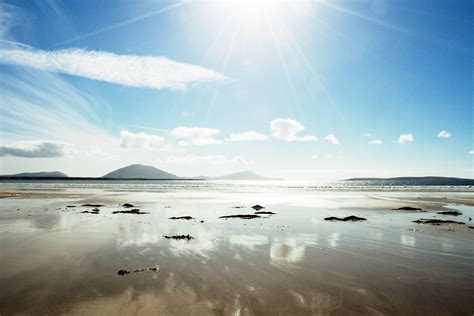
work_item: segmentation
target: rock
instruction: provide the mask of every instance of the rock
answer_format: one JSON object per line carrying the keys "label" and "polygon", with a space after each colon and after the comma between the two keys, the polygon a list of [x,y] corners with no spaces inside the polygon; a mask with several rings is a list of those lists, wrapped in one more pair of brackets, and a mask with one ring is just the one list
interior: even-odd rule
{"label": "rock", "polygon": [[193,237],[188,234],[189,235],[180,235],[166,236],[162,236],[167,239],[184,240],[184,239],[186,240],[190,240],[195,238]]}
{"label": "rock", "polygon": [[257,204],[257,205],[252,206],[251,208],[252,208],[257,211],[258,211],[265,208],[265,207],[262,206]]}
{"label": "rock", "polygon": [[[143,268],[133,270],[133,273],[136,273],[148,271],[159,271],[159,267],[155,266],[157,267],[153,267]],[[119,275],[123,275],[122,276],[132,273],[132,271],[128,270],[120,270],[116,273]]]}
{"label": "rock", "polygon": [[343,222],[350,221],[365,221],[366,219],[367,218],[358,217],[353,215],[342,218],[336,217],[328,217],[324,218],[324,220],[329,221],[345,221]]}
{"label": "rock", "polygon": [[125,270],[120,270],[116,273],[119,275],[123,276],[131,273],[131,271]]}
{"label": "rock", "polygon": [[461,222],[449,220],[431,219],[421,219],[413,221],[414,223],[423,224],[439,225],[444,224],[466,224],[463,222]]}
{"label": "rock", "polygon": [[462,212],[460,212],[456,210],[452,211],[441,211],[436,213],[439,214],[444,215],[448,215],[457,216],[462,215]]}
{"label": "rock", "polygon": [[116,214],[120,214],[118,213],[125,214],[137,214],[135,215],[150,214],[147,212],[143,212],[138,209],[131,209],[133,210],[119,211],[115,211],[111,213]]}
{"label": "rock", "polygon": [[227,219],[230,218],[235,218],[248,219],[261,218],[261,216],[253,214],[236,214],[238,215],[234,215],[220,216],[219,218]]}
{"label": "rock", "polygon": [[175,220],[181,219],[188,220],[194,219],[193,217],[189,216],[180,216],[178,217],[171,217],[168,219]]}
{"label": "rock", "polygon": [[414,207],[404,206],[406,207],[401,207],[393,209],[391,210],[399,210],[414,211],[422,211],[422,209],[420,208]]}
{"label": "rock", "polygon": [[80,213],[83,213],[98,214],[99,214],[100,210],[101,209],[95,208],[90,211],[84,211]]}
{"label": "rock", "polygon": [[74,205],[67,205],[66,208],[73,208],[77,206]]}
{"label": "rock", "polygon": [[258,211],[256,212],[255,213],[255,214],[259,214],[260,215],[264,214],[273,215],[278,214],[270,211]]}
{"label": "rock", "polygon": [[134,207],[134,205],[129,203],[125,203],[121,205],[126,208],[130,208]]}
{"label": "rock", "polygon": [[81,206],[86,207],[94,207],[98,208],[96,207],[102,207],[106,205],[96,204],[84,204]]}

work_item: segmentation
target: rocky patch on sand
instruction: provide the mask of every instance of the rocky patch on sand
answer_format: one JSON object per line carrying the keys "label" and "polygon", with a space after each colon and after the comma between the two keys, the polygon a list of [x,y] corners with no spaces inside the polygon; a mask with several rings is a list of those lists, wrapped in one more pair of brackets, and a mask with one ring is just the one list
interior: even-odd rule
{"label": "rocky patch on sand", "polygon": [[159,267],[148,267],[150,268],[145,268],[133,270],[124,270],[122,269],[117,272],[117,274],[123,276],[127,275],[131,273],[135,273],[149,271],[159,271]]}
{"label": "rocky patch on sand", "polygon": [[83,213],[98,214],[99,214],[100,210],[101,209],[95,208],[90,211],[84,211],[80,213]]}
{"label": "rocky patch on sand", "polygon": [[466,223],[462,222],[449,220],[431,219],[420,219],[413,221],[414,223],[423,224],[439,225],[444,224],[460,224],[464,225]]}
{"label": "rocky patch on sand", "polygon": [[262,206],[257,204],[257,205],[252,206],[251,208],[257,211],[258,211],[265,208],[265,207]]}
{"label": "rocky patch on sand", "polygon": [[194,237],[193,237],[188,234],[186,235],[180,235],[166,236],[162,236],[167,239],[182,240],[189,240],[187,241],[194,239]]}
{"label": "rocky patch on sand", "polygon": [[451,211],[441,211],[436,213],[442,215],[446,215],[457,216],[462,215],[462,212],[455,210]]}
{"label": "rocky patch on sand", "polygon": [[89,203],[81,205],[84,207],[93,207],[97,208],[98,207],[102,207],[106,205],[96,204],[90,204]]}
{"label": "rocky patch on sand", "polygon": [[227,219],[232,218],[249,219],[261,218],[261,216],[253,214],[238,214],[234,215],[229,215],[221,216],[218,218]]}
{"label": "rocky patch on sand", "polygon": [[147,212],[143,212],[138,209],[130,209],[132,210],[118,211],[111,212],[114,214],[135,214],[135,215],[150,214]]}
{"label": "rocky patch on sand", "polygon": [[334,217],[328,217],[324,218],[324,220],[329,221],[344,221],[342,222],[351,221],[364,221],[367,219],[365,218],[360,217],[352,215],[351,216],[343,217],[344,218]]}
{"label": "rocky patch on sand", "polygon": [[413,207],[407,206],[403,206],[405,207],[401,207],[392,209],[392,210],[396,210],[413,211],[423,211],[422,208]]}
{"label": "rocky patch on sand", "polygon": [[256,212],[255,213],[255,214],[260,215],[273,215],[278,214],[270,211],[258,211]]}
{"label": "rocky patch on sand", "polygon": [[134,205],[129,203],[125,203],[121,205],[126,208],[130,208],[134,207]]}
{"label": "rocky patch on sand", "polygon": [[171,217],[168,219],[175,220],[190,220],[194,219],[193,217],[189,216],[179,216],[175,217]]}

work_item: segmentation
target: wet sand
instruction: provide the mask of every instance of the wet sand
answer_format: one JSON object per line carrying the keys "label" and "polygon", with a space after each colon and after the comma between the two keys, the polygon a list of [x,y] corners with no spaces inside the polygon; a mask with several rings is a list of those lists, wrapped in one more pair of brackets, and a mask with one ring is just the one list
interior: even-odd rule
{"label": "wet sand", "polygon": [[[437,192],[354,192],[228,193],[198,191],[150,192],[100,190],[95,189],[25,190],[18,188],[4,188],[0,200],[0,315],[20,314],[127,315],[214,315],[328,315],[369,314],[472,315],[474,311],[474,229],[469,227],[474,225],[474,200],[469,193]],[[257,204],[265,206],[261,211],[276,212],[249,219],[218,217],[242,214],[256,214],[251,207]],[[467,223],[434,225],[413,223],[419,219],[433,218]],[[346,217],[352,215],[367,219],[359,222],[325,221],[326,217]],[[392,210],[403,206],[422,207],[423,211]],[[447,210],[458,210],[463,214],[458,216],[436,214]],[[192,239],[168,239],[163,236],[189,235]],[[83,213],[94,209],[85,203],[102,204],[95,213]],[[145,214],[115,213],[137,208]],[[139,273],[118,274],[119,270],[131,271],[145,269]],[[188,215],[193,219],[169,219]],[[133,203],[133,208],[122,207],[124,203]]]}

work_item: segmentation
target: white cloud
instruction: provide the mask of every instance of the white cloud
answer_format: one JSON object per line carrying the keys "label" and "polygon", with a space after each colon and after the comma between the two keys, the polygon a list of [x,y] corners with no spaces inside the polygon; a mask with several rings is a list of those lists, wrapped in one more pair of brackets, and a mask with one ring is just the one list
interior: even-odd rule
{"label": "white cloud", "polygon": [[289,118],[285,119],[280,118],[271,121],[270,125],[272,132],[272,137],[283,140],[288,141],[300,141],[304,142],[311,141],[316,141],[319,139],[315,136],[311,135],[297,136],[297,134],[305,129],[303,125],[297,121]]}
{"label": "white cloud", "polygon": [[255,141],[260,141],[267,140],[269,136],[262,134],[258,133],[253,130],[252,130],[240,133],[232,133],[228,139],[228,141],[236,142]]}
{"label": "white cloud", "polygon": [[223,142],[213,137],[220,134],[220,130],[216,129],[209,128],[193,127],[177,127],[170,133],[179,140],[180,140],[179,145],[186,145],[191,144],[200,146],[202,145],[219,144]]}
{"label": "white cloud", "polygon": [[100,51],[88,51],[81,49],[73,49],[50,51],[19,49],[0,49],[0,63],[26,66],[42,70],[67,74],[107,82],[136,87],[146,87],[156,89],[163,89],[184,90],[187,86],[201,83],[216,82],[228,80],[227,77],[215,71],[195,65],[177,62],[165,57],[126,55],[121,55]]}
{"label": "white cloud", "polygon": [[371,145],[378,145],[382,144],[382,141],[379,139],[374,139],[376,140],[369,141],[368,144]]}
{"label": "white cloud", "polygon": [[66,149],[67,145],[63,143],[54,141],[22,141],[24,142],[19,142],[13,145],[0,146],[0,157],[9,156],[28,158],[51,158],[62,157],[66,155]]}
{"label": "white cloud", "polygon": [[370,137],[373,135],[370,133],[364,133],[364,137]]}
{"label": "white cloud", "polygon": [[468,152],[469,153],[467,154],[474,155],[474,150],[472,150]]}
{"label": "white cloud", "polygon": [[439,138],[448,138],[452,136],[450,132],[443,130],[439,132],[438,137]]}
{"label": "white cloud", "polygon": [[313,159],[318,159],[319,158],[319,154],[316,154],[311,157]]}
{"label": "white cloud", "polygon": [[134,134],[124,130],[120,132],[120,147],[125,148],[135,148],[151,150],[154,149],[158,149],[164,147],[165,143],[164,137],[160,136],[143,133]]}
{"label": "white cloud", "polygon": [[183,164],[200,164],[221,165],[225,165],[240,164],[247,165],[252,163],[250,162],[240,156],[227,157],[223,155],[188,155],[184,156],[172,156],[168,157],[167,161],[168,163]]}
{"label": "white cloud", "polygon": [[188,112],[185,111],[181,112],[181,114],[182,116],[187,118],[192,116],[193,114],[192,112]]}
{"label": "white cloud", "polygon": [[400,144],[403,144],[407,142],[413,142],[414,140],[414,138],[412,134],[410,133],[406,134],[404,134],[400,135],[398,141],[396,141]]}
{"label": "white cloud", "polygon": [[330,134],[326,136],[325,139],[326,140],[331,143],[336,145],[340,145],[340,142],[339,141],[334,134]]}

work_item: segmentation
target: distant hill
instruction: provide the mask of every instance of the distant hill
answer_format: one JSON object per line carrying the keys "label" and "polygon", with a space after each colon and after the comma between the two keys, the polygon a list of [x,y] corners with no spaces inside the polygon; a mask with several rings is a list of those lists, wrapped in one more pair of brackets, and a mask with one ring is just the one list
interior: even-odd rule
{"label": "distant hill", "polygon": [[118,179],[176,179],[179,178],[175,175],[156,168],[151,166],[147,166],[138,164],[135,164],[120,168],[105,175],[101,178]]}
{"label": "distant hill", "polygon": [[424,177],[404,177],[382,178],[353,178],[342,180],[345,181],[358,181],[362,182],[367,181],[374,182],[378,182],[382,184],[408,185],[474,185],[474,179],[463,178],[447,177],[429,176]]}
{"label": "distant hill", "polygon": [[284,179],[278,178],[274,178],[261,176],[256,174],[252,171],[243,171],[241,172],[233,173],[218,177],[207,178],[213,180],[282,180]]}
{"label": "distant hill", "polygon": [[61,172],[57,171],[52,171],[54,172],[39,172],[23,173],[7,175],[1,175],[0,177],[5,177],[12,178],[16,177],[23,178],[65,178],[69,177],[65,174]]}

